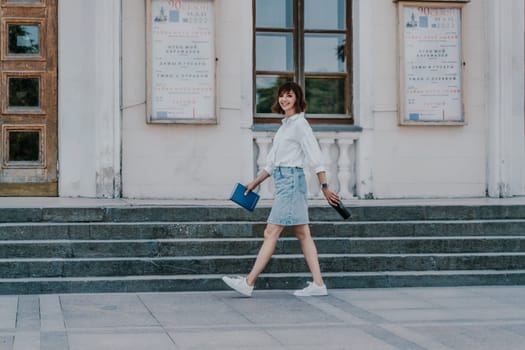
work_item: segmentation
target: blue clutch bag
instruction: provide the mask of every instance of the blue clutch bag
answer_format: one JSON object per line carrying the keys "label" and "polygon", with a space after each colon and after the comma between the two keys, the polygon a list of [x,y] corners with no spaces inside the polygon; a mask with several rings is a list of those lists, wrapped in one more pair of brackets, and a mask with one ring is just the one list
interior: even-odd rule
{"label": "blue clutch bag", "polygon": [[245,197],[244,193],[246,192],[246,187],[239,183],[237,183],[234,187],[233,191],[230,197],[230,200],[236,203],[242,207],[250,211],[254,210],[260,197],[256,192],[250,191]]}

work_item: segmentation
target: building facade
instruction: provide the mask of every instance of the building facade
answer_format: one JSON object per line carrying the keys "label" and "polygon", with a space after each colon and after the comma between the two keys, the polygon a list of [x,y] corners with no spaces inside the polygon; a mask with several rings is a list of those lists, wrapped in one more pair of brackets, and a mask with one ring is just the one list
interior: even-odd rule
{"label": "building facade", "polygon": [[[3,195],[56,195],[63,197],[199,199],[228,199],[234,183],[250,181],[262,165],[280,121],[263,103],[279,79],[297,80],[306,87],[310,121],[328,162],[330,184],[346,198],[410,198],[507,197],[525,195],[525,90],[524,86],[525,0],[474,0],[467,2],[400,2],[389,0],[338,0],[322,2],[326,15],[319,15],[317,2],[305,0],[213,0],[52,0],[2,1],[2,91],[10,92],[2,96],[2,171],[0,191]],[[213,43],[214,68],[194,79],[212,76],[213,119],[207,122],[151,120],[152,102],[157,96],[154,68],[166,62],[157,62],[162,35],[177,43],[177,36],[154,28],[160,20],[185,23],[180,15],[192,5],[209,6],[193,9],[192,16],[211,16],[213,22],[205,41]],[[407,90],[417,65],[409,59],[411,47],[419,56],[431,40],[446,53],[460,53],[459,59],[432,58],[428,60],[460,69],[446,74],[460,78],[459,92],[461,115],[458,123],[416,122],[401,115],[408,105]],[[444,33],[454,32],[444,42],[408,32],[410,18],[404,16],[421,8],[430,8],[429,19],[436,9],[453,9],[448,17],[461,20]],[[309,177],[310,198],[320,196],[314,176]],[[272,198],[271,180],[260,189],[263,198]],[[33,88],[40,92],[35,101],[22,98]],[[192,56],[192,52],[171,52],[172,63],[182,56]],[[38,39],[39,46],[25,43],[27,37]],[[418,29],[428,25],[427,19],[418,18]],[[454,100],[455,96],[441,96],[445,104]],[[20,150],[34,148],[28,155]]]}

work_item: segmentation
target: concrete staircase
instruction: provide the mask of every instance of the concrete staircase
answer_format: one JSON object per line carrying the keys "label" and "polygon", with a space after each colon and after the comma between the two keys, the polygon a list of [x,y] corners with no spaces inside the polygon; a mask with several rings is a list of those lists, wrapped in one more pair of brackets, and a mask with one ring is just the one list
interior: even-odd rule
{"label": "concrete staircase", "polygon": [[[61,208],[9,208],[0,210],[0,294],[81,293],[85,292],[194,291],[226,289],[219,277],[227,274],[244,274],[249,271],[260,245],[269,208],[262,207],[251,213],[239,208],[214,206],[115,206],[111,207]],[[322,271],[329,288],[476,285],[502,285],[525,284],[525,205],[501,205],[461,206],[428,205],[380,206],[363,205],[351,208],[352,220],[342,221],[334,210],[328,207],[312,207],[310,211],[311,227],[319,252]],[[258,282],[257,289],[272,288],[285,289],[302,287],[310,277],[298,244],[291,232],[285,231],[274,257]]]}

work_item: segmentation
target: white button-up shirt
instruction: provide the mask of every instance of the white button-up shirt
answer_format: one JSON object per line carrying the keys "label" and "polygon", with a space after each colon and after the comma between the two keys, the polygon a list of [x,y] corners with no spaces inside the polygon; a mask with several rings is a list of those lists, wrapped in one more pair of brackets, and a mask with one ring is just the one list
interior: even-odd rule
{"label": "white button-up shirt", "polygon": [[314,169],[316,173],[326,171],[323,162],[322,154],[318,143],[309,124],[305,118],[303,113],[299,113],[282,120],[282,124],[278,130],[274,138],[272,147],[267,157],[264,169],[267,173],[271,175],[274,168],[279,166],[288,167],[298,167],[303,168],[307,165]]}

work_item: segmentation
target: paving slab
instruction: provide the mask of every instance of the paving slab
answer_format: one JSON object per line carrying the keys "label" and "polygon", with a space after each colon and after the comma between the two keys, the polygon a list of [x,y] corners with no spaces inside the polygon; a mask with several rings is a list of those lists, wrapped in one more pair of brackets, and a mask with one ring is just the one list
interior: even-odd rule
{"label": "paving slab", "polygon": [[153,350],[177,350],[178,348],[172,341],[168,335],[159,333],[139,333],[117,332],[109,334],[105,333],[95,333],[78,334],[74,333],[69,335],[69,350],[142,350],[146,349]]}
{"label": "paving slab", "polygon": [[[18,304],[18,296],[0,296],[0,329],[11,329],[16,327],[17,312]],[[0,339],[0,345],[2,342]]]}
{"label": "paving slab", "polygon": [[232,291],[212,292],[90,294],[67,294],[11,296],[0,297],[0,350],[198,350],[202,349],[255,350],[307,350],[311,349],[344,350],[348,349],[409,350],[491,349],[506,350],[525,349],[525,286],[365,289],[339,289],[331,291],[329,296],[316,298],[297,298],[288,290],[255,291],[252,298],[241,297]]}
{"label": "paving slab", "polygon": [[433,325],[430,327],[412,327],[416,332],[427,336],[435,340],[439,340],[442,344],[452,349],[470,349],[483,350],[506,349],[525,349],[525,343],[524,345],[525,338],[508,331],[503,327],[496,325],[470,325],[461,326]]}
{"label": "paving slab", "polygon": [[140,298],[144,304],[150,311],[157,321],[165,327],[171,328],[182,327],[211,327],[224,324],[242,324],[247,322],[246,318],[232,308],[216,293],[209,295],[205,298],[199,293],[181,294],[174,298],[172,294],[152,294],[142,294]]}
{"label": "paving slab", "polygon": [[14,336],[0,336],[0,350],[8,350],[13,348],[13,344]]}
{"label": "paving slab", "polygon": [[88,328],[133,327],[138,327],[157,326],[158,322],[136,294],[104,294],[78,295],[73,294],[60,296],[66,328]]}
{"label": "paving slab", "polygon": [[279,341],[264,329],[207,329],[182,330],[174,330],[169,333],[180,350],[218,349],[224,350],[233,349],[239,350],[246,349],[287,349]]}

